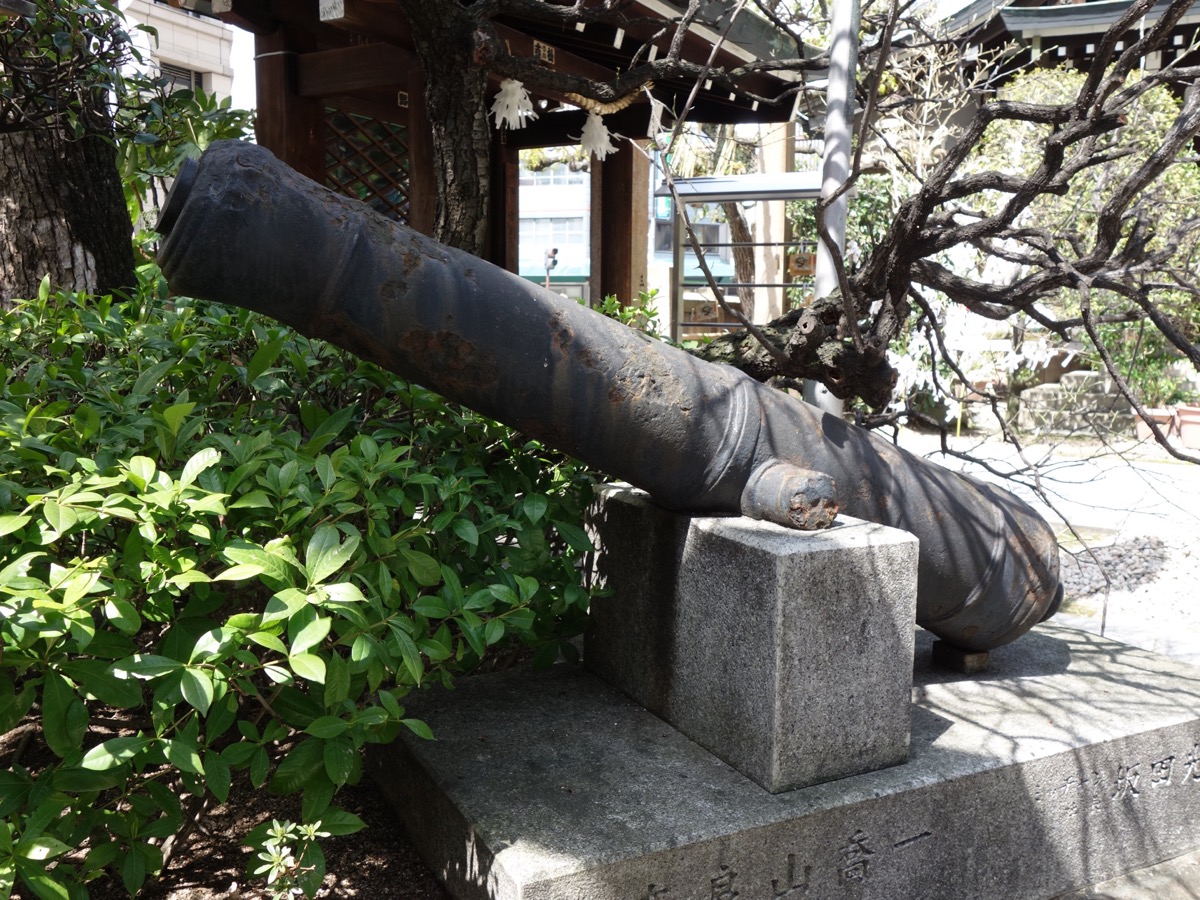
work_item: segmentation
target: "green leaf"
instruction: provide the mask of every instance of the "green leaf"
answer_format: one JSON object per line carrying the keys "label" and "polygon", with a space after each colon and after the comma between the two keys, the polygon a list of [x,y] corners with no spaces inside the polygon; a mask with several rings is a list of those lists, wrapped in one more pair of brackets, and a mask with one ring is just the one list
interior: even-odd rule
{"label": "green leaf", "polygon": [[81,763],[82,768],[92,770],[104,770],[114,768],[130,760],[152,743],[151,739],[133,736],[124,736],[110,739],[94,747],[86,753]]}
{"label": "green leaf", "polygon": [[336,737],[349,730],[350,726],[349,722],[336,716],[326,715],[316,719],[305,729],[306,733],[318,738],[326,739]]}
{"label": "green leaf", "polygon": [[298,676],[308,681],[323,683],[325,678],[325,663],[320,657],[309,653],[302,653],[295,655],[289,656],[288,661],[293,672]]}
{"label": "green leaf", "polygon": [[595,549],[590,539],[584,531],[576,525],[558,520],[552,520],[555,528],[562,537],[573,550],[584,552],[592,551]]}
{"label": "green leaf", "polygon": [[76,408],[72,418],[73,427],[80,441],[86,441],[100,430],[101,424],[100,416],[93,407],[86,404],[82,404]]}
{"label": "green leaf", "polygon": [[324,766],[322,741],[307,739],[295,746],[277,767],[275,775],[270,784],[270,791],[279,794],[290,794],[302,789],[315,774],[322,773]]}
{"label": "green leaf", "polygon": [[261,787],[266,780],[269,767],[269,758],[266,750],[262,747],[258,747],[250,759],[249,772],[249,779],[252,786],[256,788]]}
{"label": "green leaf", "polygon": [[460,539],[474,547],[478,546],[479,536],[478,531],[474,523],[466,519],[456,519],[452,525],[454,532],[458,535]]}
{"label": "green leaf", "polygon": [[412,611],[429,618],[447,618],[453,613],[445,599],[439,595],[422,595],[413,602],[411,607]]}
{"label": "green leaf", "polygon": [[343,544],[340,540],[341,535],[336,527],[328,525],[317,528],[306,549],[306,571],[311,585],[319,584],[343,567],[353,556],[359,545],[360,539],[357,534],[349,535]]}
{"label": "green leaf", "polygon": [[317,617],[312,620],[302,627],[292,640],[290,655],[302,654],[321,643],[329,633],[332,625],[332,619],[328,617]]}
{"label": "green leaf", "polygon": [[145,857],[134,848],[126,853],[121,868],[122,882],[131,896],[136,895],[144,883],[147,875]]}
{"label": "green leaf", "polygon": [[344,785],[351,776],[355,768],[357,751],[350,740],[343,738],[325,741],[323,752],[323,760],[326,772],[330,780],[338,786]]}
{"label": "green leaf", "polygon": [[342,836],[355,833],[366,827],[365,822],[355,814],[335,808],[326,811],[321,820],[322,830],[333,836]]}
{"label": "green leaf", "polygon": [[351,675],[350,666],[339,653],[333,652],[327,662],[324,686],[324,704],[326,708],[331,708],[341,703],[349,697],[351,682]]}
{"label": "green leaf", "polygon": [[70,895],[66,886],[46,872],[41,862],[18,859],[16,863],[18,873],[21,879],[40,900],[70,900]]}
{"label": "green leaf", "polygon": [[77,767],[59,769],[53,775],[53,785],[55,790],[76,793],[82,793],[105,790],[126,782],[129,776],[128,770],[121,767],[97,771]]}
{"label": "green leaf", "polygon": [[405,561],[410,573],[419,585],[427,587],[435,586],[441,582],[441,571],[438,562],[432,557],[425,553],[407,548],[401,548],[400,552]]}
{"label": "green leaf", "polygon": [[135,635],[141,629],[141,618],[136,609],[126,601],[113,597],[105,601],[104,608],[104,613],[106,617],[118,631],[128,635]]}
{"label": "green leaf", "polygon": [[5,734],[17,725],[29,711],[37,697],[36,686],[27,683],[20,692],[16,692],[15,687],[12,682],[7,676],[0,673],[0,735]]}
{"label": "green leaf", "polygon": [[46,500],[42,506],[42,513],[43,517],[54,533],[55,538],[68,530],[78,522],[78,515],[69,507],[64,507],[54,501]]}
{"label": "green leaf", "polygon": [[380,704],[392,718],[400,718],[403,711],[393,693],[387,690],[382,690],[378,692]]}
{"label": "green leaf", "polygon": [[54,672],[47,672],[42,688],[42,717],[43,733],[47,744],[56,755],[63,758],[80,749],[87,728],[88,718],[87,709],[73,688],[66,679]]}
{"label": "green leaf", "polygon": [[197,746],[185,738],[177,737],[173,739],[160,739],[161,746],[168,761],[183,772],[204,776],[203,764]]}
{"label": "green leaf", "polygon": [[202,715],[207,715],[214,696],[214,688],[211,676],[206,670],[192,667],[187,667],[181,674],[181,688],[184,699]]}
{"label": "green leaf", "polygon": [[287,335],[281,335],[268,343],[260,345],[252,357],[246,368],[246,383],[253,383],[274,364],[287,340]]}
{"label": "green leaf", "polygon": [[128,461],[127,468],[130,480],[141,491],[146,490],[153,482],[156,470],[156,465],[153,459],[142,456],[135,456]]}
{"label": "green leaf", "polygon": [[[355,412],[355,407],[347,407],[337,411],[325,418],[313,432],[309,440],[302,448],[306,455],[312,456],[318,453],[334,439],[338,436],[349,423]],[[322,475],[323,483],[328,490],[328,485]]]}
{"label": "green leaf", "polygon": [[485,642],[489,645],[493,645],[503,638],[505,631],[503,620],[493,618],[487,621],[485,627],[484,636]]}
{"label": "green leaf", "polygon": [[257,577],[258,575],[263,574],[264,570],[262,566],[256,563],[243,563],[232,566],[216,576],[212,580],[217,582],[222,581],[239,581]]}
{"label": "green leaf", "polygon": [[90,659],[67,661],[60,664],[62,671],[78,684],[80,688],[105,704],[121,709],[135,707],[142,702],[141,686],[129,676],[119,676],[112,671],[112,666],[105,661]]}
{"label": "green leaf", "polygon": [[268,632],[259,631],[249,633],[245,636],[248,640],[265,648],[276,652],[284,656],[288,653],[286,645],[276,636]]}
{"label": "green leaf", "polygon": [[172,405],[163,410],[162,417],[172,435],[177,437],[184,422],[196,406],[195,402],[185,402]]}
{"label": "green leaf", "polygon": [[136,654],[113,665],[112,670],[117,677],[126,677],[130,676],[147,680],[153,679],[173,672],[183,667],[182,663],[177,660],[162,656],[150,654]]}
{"label": "green leaf", "polygon": [[0,517],[0,537],[5,536],[21,529],[32,520],[32,517],[27,515],[6,515]]}
{"label": "green leaf", "polygon": [[19,841],[15,849],[16,855],[30,860],[46,860],[53,859],[72,850],[70,846],[51,836],[45,834],[28,841]]}
{"label": "green leaf", "polygon": [[393,624],[391,629],[399,647],[404,664],[415,683],[420,684],[424,676],[424,663],[416,646],[411,637],[402,629]]}
{"label": "green leaf", "polygon": [[522,510],[531,523],[536,524],[545,514],[549,506],[549,501],[545,496],[539,495],[527,495],[522,502]]}
{"label": "green leaf", "polygon": [[231,768],[219,754],[211,751],[204,751],[203,764],[206,785],[218,802],[223,803],[227,801],[231,786]]}
{"label": "green leaf", "polygon": [[189,458],[184,467],[178,483],[181,488],[192,484],[201,472],[217,464],[221,458],[220,452],[213,448],[204,448]]}
{"label": "green leaf", "polygon": [[270,551],[264,548],[250,544],[228,545],[221,554],[232,564],[259,565],[261,575],[287,586],[292,586],[295,575],[295,570],[288,559],[279,553]]}
{"label": "green leaf", "polygon": [[322,815],[329,807],[337,788],[323,773],[319,773],[304,789],[302,798],[301,817],[303,822],[308,823],[319,822]]}
{"label": "green leaf", "polygon": [[129,392],[131,396],[153,396],[160,388],[160,383],[165,375],[171,371],[177,363],[171,359],[165,359],[151,366],[142,372],[134,383]]}

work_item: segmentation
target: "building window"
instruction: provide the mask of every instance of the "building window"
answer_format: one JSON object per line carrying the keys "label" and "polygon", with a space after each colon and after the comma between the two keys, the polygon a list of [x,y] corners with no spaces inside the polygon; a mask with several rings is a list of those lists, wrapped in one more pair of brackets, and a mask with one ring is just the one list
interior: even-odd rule
{"label": "building window", "polygon": [[155,4],[169,6],[181,13],[201,18],[201,14],[195,8],[195,0],[182,0],[178,3],[173,3],[168,0],[154,0]]}
{"label": "building window", "polygon": [[178,90],[188,90],[195,91],[204,89],[204,77],[203,73],[168,63],[159,63],[161,77],[168,79],[167,94],[172,93]]}
{"label": "building window", "polygon": [[522,248],[531,248],[529,252],[543,247],[584,246],[588,245],[587,220],[582,217],[545,217],[543,218],[524,218],[520,220],[520,229],[519,240]]}
{"label": "building window", "polygon": [[572,170],[567,164],[558,163],[537,171],[531,171],[522,166],[520,172],[519,182],[520,186],[579,185],[587,183],[588,172]]}

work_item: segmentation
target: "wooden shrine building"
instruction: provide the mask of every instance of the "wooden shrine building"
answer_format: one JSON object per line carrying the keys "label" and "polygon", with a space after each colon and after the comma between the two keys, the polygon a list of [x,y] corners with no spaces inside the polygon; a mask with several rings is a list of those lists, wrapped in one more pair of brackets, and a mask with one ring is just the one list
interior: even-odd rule
{"label": "wooden shrine building", "polygon": [[[198,13],[212,14],[255,35],[258,116],[257,140],[294,168],[336,190],[364,199],[379,211],[425,233],[432,233],[435,207],[431,129],[425,106],[425,81],[402,0],[168,0]],[[608,82],[629,67],[639,49],[643,60],[667,51],[675,29],[671,24],[687,6],[678,0],[634,0],[626,11],[627,30],[598,22],[568,27],[513,17],[498,17],[492,23],[511,56],[531,58],[550,68]],[[620,149],[602,162],[592,159],[592,272],[594,297],[612,293],[625,300],[644,287],[650,170],[645,156],[621,140]],[[518,229],[518,150],[578,143],[586,112],[564,107],[564,96],[532,90],[534,102],[544,113],[520,130],[492,129],[492,186],[485,257],[516,272]],[[795,43],[747,11],[730,23],[725,19],[735,4],[711,2],[685,35],[682,56],[692,62],[732,68],[763,58],[795,57]],[[688,119],[695,122],[781,122],[792,116],[792,102],[758,103],[708,82],[701,84]],[[614,134],[645,138],[653,105],[641,96],[627,108],[604,117]],[[669,110],[681,109],[693,90],[695,79],[656,79],[652,93]],[[762,72],[747,74],[736,85],[757,96],[781,96],[790,85],[784,78]],[[489,75],[488,91],[495,93],[501,79]]]}

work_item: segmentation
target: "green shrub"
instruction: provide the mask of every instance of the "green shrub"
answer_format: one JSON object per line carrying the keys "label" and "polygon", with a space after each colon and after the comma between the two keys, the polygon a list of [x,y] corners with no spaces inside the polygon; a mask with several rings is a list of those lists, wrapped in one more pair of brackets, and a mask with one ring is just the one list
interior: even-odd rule
{"label": "green shrub", "polygon": [[[591,480],[576,463],[334,348],[242,311],[189,300],[162,301],[152,267],[138,296],[128,301],[48,292],[0,316],[0,618],[0,734],[34,722],[35,744],[0,775],[0,898],[18,882],[39,898],[86,897],[86,882],[111,869],[133,895],[162,864],[163,841],[178,831],[207,796],[224,801],[235,777],[280,793],[301,792],[305,834],[346,834],[362,824],[330,804],[340,786],[359,779],[361,746],[393,739],[401,727],[428,737],[428,727],[404,714],[404,695],[428,681],[448,682],[490,657],[528,653],[541,663],[572,652],[589,603],[578,560],[589,544],[578,523]],[[325,871],[318,842],[305,839],[298,884],[312,895]],[[264,828],[259,868],[280,841]]]}

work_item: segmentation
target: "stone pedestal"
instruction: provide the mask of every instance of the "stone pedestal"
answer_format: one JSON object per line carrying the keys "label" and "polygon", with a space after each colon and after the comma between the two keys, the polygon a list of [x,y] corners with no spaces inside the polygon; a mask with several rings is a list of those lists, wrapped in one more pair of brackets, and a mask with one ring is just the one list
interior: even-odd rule
{"label": "stone pedestal", "polygon": [[795,791],[771,794],[598,679],[576,668],[464,678],[455,692],[425,691],[406,699],[407,711],[429,722],[438,740],[428,743],[407,732],[392,746],[370,748],[371,774],[395,804],[413,842],[456,897],[466,900],[802,900],[980,900],[1041,900],[1200,848],[1200,670],[1097,637],[1047,624],[992,654],[991,668],[983,678],[932,669],[929,635],[917,636],[911,755],[905,764]]}
{"label": "stone pedestal", "polygon": [[597,570],[610,595],[594,600],[584,657],[592,671],[771,792],[789,790],[902,763],[908,754],[918,541],[905,532],[843,516],[832,529],[805,533],[741,517],[693,517],[667,512],[633,489],[608,486],[602,489],[590,523],[601,548]]}

